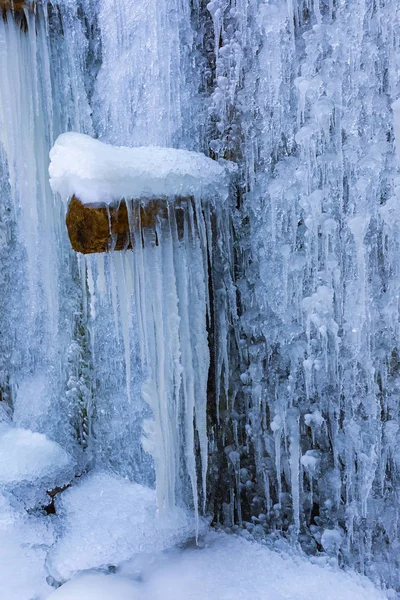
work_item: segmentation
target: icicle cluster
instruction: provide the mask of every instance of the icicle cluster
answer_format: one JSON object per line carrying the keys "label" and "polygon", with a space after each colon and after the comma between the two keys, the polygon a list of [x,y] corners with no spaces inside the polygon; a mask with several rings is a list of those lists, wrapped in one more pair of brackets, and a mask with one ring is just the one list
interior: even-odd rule
{"label": "icicle cluster", "polygon": [[[2,265],[0,376],[1,400],[13,405],[16,422],[61,441],[70,452],[76,452],[76,437],[85,450],[82,464],[104,465],[141,483],[154,483],[156,469],[161,506],[191,500],[204,485],[208,461],[209,510],[226,525],[240,524],[259,535],[272,530],[288,532],[310,552],[325,551],[394,586],[400,586],[398,565],[399,417],[400,362],[399,339],[400,252],[399,163],[395,153],[392,104],[399,96],[399,8],[396,1],[220,0],[190,3],[186,1],[69,0],[54,7],[50,1],[19,20],[0,18],[0,257]],[[230,205],[234,236],[225,205],[217,214],[205,238],[201,215],[196,216],[196,233],[182,243],[176,237],[173,218],[159,234],[162,244],[137,245],[138,253],[76,260],[67,245],[62,204],[54,202],[47,182],[48,152],[59,132],[77,130],[119,145],[160,145],[210,151],[211,156],[237,161],[241,175]],[[208,318],[210,365],[206,399],[207,348],[205,324]],[[140,442],[144,422],[146,433],[145,453]],[[207,306],[209,266],[212,296]],[[146,402],[140,394],[145,381]]]}
{"label": "icicle cluster", "polygon": [[[229,456],[237,452],[238,485],[232,477],[233,492],[241,498],[241,515],[252,529],[290,529],[310,552],[323,549],[337,553],[375,578],[399,585],[396,553],[382,549],[398,547],[398,458],[399,348],[398,231],[395,153],[391,104],[399,96],[399,8],[396,2],[315,2],[262,3],[213,1],[208,5],[216,33],[216,85],[211,108],[218,111],[219,142],[212,142],[212,147],[226,146],[226,136],[219,124],[229,121],[228,92],[240,83],[235,104],[241,108],[241,142],[238,156],[242,169],[242,202],[236,222],[241,317],[237,360],[243,372],[228,431],[240,425],[238,435],[230,434]],[[238,45],[235,56],[244,56],[238,76],[233,68],[228,74],[226,57]],[[329,535],[336,535],[338,542],[330,546]],[[224,82],[218,78],[222,71],[228,79]],[[216,106],[215,96],[226,99]],[[238,384],[232,377],[232,391]]]}

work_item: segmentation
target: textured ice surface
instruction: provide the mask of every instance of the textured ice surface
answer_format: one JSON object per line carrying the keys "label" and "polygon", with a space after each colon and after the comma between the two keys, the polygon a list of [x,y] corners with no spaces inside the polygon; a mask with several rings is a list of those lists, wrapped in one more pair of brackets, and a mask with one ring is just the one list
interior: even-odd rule
{"label": "textured ice surface", "polygon": [[[382,600],[386,597],[365,578],[330,567],[326,564],[321,567],[304,558],[290,556],[269,550],[264,546],[233,536],[221,534],[209,534],[204,548],[194,548],[148,561],[147,565],[135,573],[137,581],[129,583],[126,579],[117,575],[83,574],[53,593],[50,598],[56,600],[157,600],[253,600],[322,600]],[[125,577],[131,574],[125,565],[121,572]]]}
{"label": "textured ice surface", "polygon": [[45,520],[34,517],[29,517],[15,505],[11,505],[5,496],[0,493],[0,600],[32,600],[32,598],[45,598],[52,591],[46,580],[45,558],[49,547],[54,542],[54,537],[52,525],[49,519]]}
{"label": "textured ice surface", "polygon": [[0,423],[0,488],[11,492],[29,506],[34,506],[42,503],[47,505],[49,498],[45,492],[70,481],[73,474],[74,465],[71,456],[57,443],[49,439],[45,435],[25,429],[13,427],[6,423]]}
{"label": "textured ice surface", "polygon": [[155,491],[145,487],[106,473],[96,473],[88,476],[77,485],[68,489],[60,495],[56,505],[57,513],[62,520],[63,534],[50,553],[49,562],[50,571],[56,580],[67,580],[80,570],[116,565],[140,552],[154,552],[163,550],[183,541],[194,535],[195,521],[179,510],[163,518],[158,518]]}
{"label": "textured ice surface", "polygon": [[226,186],[225,168],[204,155],[190,151],[156,147],[139,147],[135,148],[115,147],[94,139],[87,135],[72,132],[60,135],[50,153],[51,162],[49,168],[50,184],[54,192],[59,192],[62,198],[66,200],[73,194],[86,203],[110,202],[124,198],[192,196],[200,197],[215,192],[222,195]]}

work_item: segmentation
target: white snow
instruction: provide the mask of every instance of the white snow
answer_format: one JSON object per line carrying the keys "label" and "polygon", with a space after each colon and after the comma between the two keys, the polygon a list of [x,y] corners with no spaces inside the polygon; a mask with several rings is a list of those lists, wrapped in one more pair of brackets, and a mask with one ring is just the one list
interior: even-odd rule
{"label": "white snow", "polygon": [[89,573],[81,574],[71,581],[57,589],[49,598],[56,600],[134,600],[139,597],[137,591],[138,585],[131,580],[114,575],[107,575],[100,573]]}
{"label": "white snow", "polygon": [[74,193],[84,203],[108,203],[125,198],[136,198],[190,196],[200,197],[211,194],[225,195],[227,182],[226,171],[223,166],[202,154],[180,149],[165,148],[152,146],[131,148],[125,147],[115,147],[83,134],[71,132],[61,134],[56,141],[50,153],[51,162],[49,167],[50,183],[53,191],[59,193],[66,202]]}
{"label": "white snow", "polygon": [[5,496],[0,493],[0,600],[28,600],[45,598],[50,593],[52,588],[46,583],[45,559],[48,548],[54,541],[52,523],[48,520],[27,516],[16,503],[12,504]]}
{"label": "white snow", "polygon": [[[194,548],[150,559],[139,568],[125,564],[117,575],[88,573],[80,575],[73,581],[64,585],[51,595],[49,600],[124,600],[245,600],[324,600],[381,600],[386,597],[366,579],[353,573],[346,573],[328,565],[326,560],[324,568],[304,558],[285,555],[233,535],[211,533],[206,537],[204,549]],[[136,581],[129,581],[127,577],[135,577]]]}
{"label": "white snow", "polygon": [[57,513],[62,520],[63,534],[49,555],[49,563],[50,572],[56,580],[65,581],[81,570],[116,565],[140,552],[156,552],[183,542],[195,534],[195,520],[182,511],[177,509],[166,517],[160,518],[157,511],[156,494],[154,490],[107,473],[96,473],[88,476],[79,483],[62,493],[56,503]]}
{"label": "white snow", "polygon": [[49,439],[43,434],[31,431],[27,429],[13,427],[7,423],[0,423],[0,486],[22,500],[26,506],[35,506],[48,503],[49,499],[46,495],[46,491],[68,482],[72,478],[74,465],[71,456],[57,443]]}

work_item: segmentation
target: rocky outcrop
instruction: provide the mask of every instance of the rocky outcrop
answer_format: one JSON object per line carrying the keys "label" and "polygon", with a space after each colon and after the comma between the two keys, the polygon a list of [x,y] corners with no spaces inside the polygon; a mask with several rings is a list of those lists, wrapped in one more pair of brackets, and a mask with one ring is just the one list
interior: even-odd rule
{"label": "rocky outcrop", "polygon": [[[130,237],[130,220],[133,228],[139,229],[143,232],[150,229],[155,232],[157,222],[167,221],[168,215],[168,208],[166,200],[158,199],[151,199],[142,204],[137,201],[122,201],[119,205],[113,206],[86,204],[80,201],[76,196],[72,196],[67,212],[66,223],[71,244],[74,250],[83,254],[102,253],[114,250],[132,249]],[[179,236],[183,230],[182,217],[179,218],[182,212],[183,200],[181,198],[176,207],[176,217]]]}
{"label": "rocky outcrop", "polygon": [[12,10],[16,12],[18,12],[23,11],[25,7],[32,8],[33,8],[34,4],[35,3],[23,0],[0,0],[0,9],[7,10]]}

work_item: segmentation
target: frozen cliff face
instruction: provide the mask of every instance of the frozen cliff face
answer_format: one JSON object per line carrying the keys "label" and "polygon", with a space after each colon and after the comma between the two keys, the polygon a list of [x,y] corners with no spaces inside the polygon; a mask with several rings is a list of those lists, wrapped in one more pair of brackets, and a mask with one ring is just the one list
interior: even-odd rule
{"label": "frozen cliff face", "polygon": [[[390,578],[398,585],[396,552],[383,556],[385,544],[397,546],[398,434],[399,369],[398,302],[398,219],[396,181],[399,165],[395,150],[391,104],[399,96],[399,10],[396,3],[357,2],[350,4],[288,2],[285,9],[276,2],[244,2],[232,7],[217,0],[208,4],[216,33],[216,85],[211,104],[217,123],[211,147],[221,154],[231,151],[233,127],[227,125],[233,114],[240,141],[238,155],[242,169],[241,207],[236,220],[241,315],[236,358],[242,371],[241,384],[232,379],[232,394],[237,393],[233,416],[225,420],[231,449],[240,457],[230,476],[236,495],[241,497],[241,514],[248,520],[261,512],[267,528],[288,528],[302,537],[305,547],[318,547],[323,529],[338,525],[346,532],[340,545],[341,555],[377,577]],[[379,577],[373,564],[377,557],[393,566],[381,566]],[[226,496],[227,501],[240,518],[238,507]],[[247,468],[249,478],[236,476]]]}
{"label": "frozen cliff face", "polygon": [[[274,2],[213,0],[208,3],[170,2],[69,0],[25,16],[26,28],[11,19],[0,21],[0,255],[2,266],[0,365],[1,401],[13,406],[16,425],[47,435],[88,466],[99,464],[141,484],[153,485],[157,471],[160,502],[194,504],[208,477],[208,510],[227,527],[239,523],[257,535],[277,530],[300,540],[307,552],[325,551],[397,587],[399,428],[399,164],[395,154],[392,105],[399,95],[399,10],[395,1],[313,2]],[[53,198],[47,179],[48,153],[58,134],[72,129],[117,145],[140,146],[151,144],[198,151],[239,163],[239,184],[212,223],[205,213],[200,237],[192,236],[184,247],[167,232],[164,249],[151,244],[141,255],[84,259],[71,253],[63,224],[64,206]],[[152,346],[152,366],[142,360],[145,344]],[[185,378],[185,405],[175,388]],[[207,385],[207,323],[211,366]]]}

